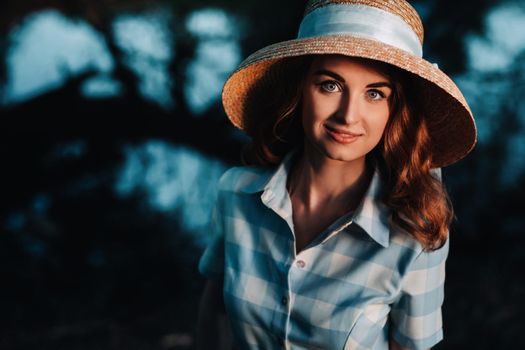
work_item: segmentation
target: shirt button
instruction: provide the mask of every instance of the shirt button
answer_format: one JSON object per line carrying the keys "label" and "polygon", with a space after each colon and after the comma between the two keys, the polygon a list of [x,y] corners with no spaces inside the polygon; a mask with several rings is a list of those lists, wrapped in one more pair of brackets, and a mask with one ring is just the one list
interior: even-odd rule
{"label": "shirt button", "polygon": [[298,260],[297,262],[297,266],[300,268],[304,268],[306,265],[306,263],[302,260]]}
{"label": "shirt button", "polygon": [[281,301],[282,305],[287,305],[288,299],[286,297],[282,297]]}

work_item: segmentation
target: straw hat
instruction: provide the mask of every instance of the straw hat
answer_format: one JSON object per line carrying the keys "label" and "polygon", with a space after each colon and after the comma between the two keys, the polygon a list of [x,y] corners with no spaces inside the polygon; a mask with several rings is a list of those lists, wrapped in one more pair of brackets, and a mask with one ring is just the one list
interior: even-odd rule
{"label": "straw hat", "polygon": [[292,57],[316,54],[338,54],[377,60],[388,63],[410,73],[414,80],[423,111],[428,121],[432,147],[432,167],[443,167],[451,164],[466,156],[473,148],[476,142],[476,126],[470,109],[461,92],[448,76],[442,72],[439,68],[422,58],[422,49],[424,33],[421,20],[415,9],[404,0],[310,0],[307,4],[305,13],[299,29],[298,38],[270,45],[250,55],[228,79],[223,87],[222,100],[225,111],[232,123],[237,127],[249,133],[246,126],[252,124],[250,118],[262,118],[255,113],[261,92],[272,88],[272,84],[279,83],[277,79],[267,77]]}

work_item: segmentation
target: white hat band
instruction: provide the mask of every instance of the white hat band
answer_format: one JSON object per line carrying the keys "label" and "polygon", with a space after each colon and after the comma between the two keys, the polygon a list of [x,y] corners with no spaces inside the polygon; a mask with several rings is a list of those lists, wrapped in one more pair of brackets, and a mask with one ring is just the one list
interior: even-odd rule
{"label": "white hat band", "polygon": [[299,29],[298,39],[305,38],[337,34],[343,34],[368,38],[373,39],[398,48],[411,53],[422,58],[422,46],[417,35],[410,26],[401,17],[380,9],[371,6],[352,4],[333,4],[316,9],[304,17]]}

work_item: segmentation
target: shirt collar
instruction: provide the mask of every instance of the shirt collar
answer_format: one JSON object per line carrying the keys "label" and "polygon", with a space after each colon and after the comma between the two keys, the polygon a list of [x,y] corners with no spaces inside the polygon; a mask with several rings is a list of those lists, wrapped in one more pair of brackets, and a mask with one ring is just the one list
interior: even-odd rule
{"label": "shirt collar", "polygon": [[[362,229],[375,241],[384,247],[389,247],[390,229],[390,220],[391,210],[381,202],[381,197],[382,183],[379,172],[375,169],[372,179],[366,192],[357,208],[352,215],[345,215],[344,219],[336,221],[337,226],[341,228],[333,231],[349,230],[350,221],[356,224]],[[293,156],[296,154],[296,150],[288,153],[277,167],[261,172],[257,178],[239,189],[246,193],[257,193],[262,191],[261,200],[265,205],[273,210],[285,220],[292,229],[293,227],[292,208],[291,201],[286,188],[287,178],[291,168]]]}
{"label": "shirt collar", "polygon": [[390,229],[390,224],[391,210],[381,201],[382,187],[383,186],[379,172],[376,167],[368,189],[355,212],[353,221],[360,226],[366,233],[378,243],[384,247],[389,247]]}

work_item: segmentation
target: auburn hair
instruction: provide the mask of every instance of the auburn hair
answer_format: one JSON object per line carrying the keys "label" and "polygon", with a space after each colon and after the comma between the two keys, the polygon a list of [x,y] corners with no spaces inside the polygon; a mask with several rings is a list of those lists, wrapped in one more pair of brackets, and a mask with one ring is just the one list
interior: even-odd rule
{"label": "auburn hair", "polygon": [[[381,142],[367,155],[367,163],[372,164],[377,168],[384,184],[381,201],[392,210],[392,223],[413,236],[423,247],[426,251],[436,250],[443,246],[447,238],[449,227],[454,216],[453,207],[446,189],[441,181],[431,170],[432,157],[428,125],[416,98],[408,98],[417,94],[413,81],[407,73],[389,64],[367,59],[358,59],[375,68],[389,79],[393,88],[389,98],[390,114]],[[252,141],[243,151],[242,160],[247,165],[270,166],[278,164],[287,152],[303,143],[303,128],[301,122],[302,91],[306,76],[314,56],[303,56],[289,59],[274,67],[266,78],[279,82],[262,94],[258,94],[260,110],[252,111],[258,115],[251,119],[255,123],[246,127],[248,134],[252,137]]]}

